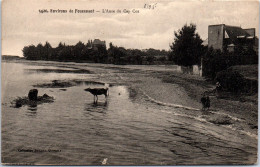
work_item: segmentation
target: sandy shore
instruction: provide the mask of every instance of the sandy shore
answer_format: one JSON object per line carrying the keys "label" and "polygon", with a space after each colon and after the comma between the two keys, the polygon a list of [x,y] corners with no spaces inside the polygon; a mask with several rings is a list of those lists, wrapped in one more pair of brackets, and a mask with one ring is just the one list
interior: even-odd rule
{"label": "sandy shore", "polygon": [[[118,77],[115,82],[121,82],[128,85],[137,91],[146,95],[153,101],[158,103],[175,107],[179,105],[192,110],[188,113],[195,116],[203,115],[206,113],[200,112],[195,112],[202,108],[200,101],[203,92],[207,91],[211,91],[215,88],[214,84],[208,82],[202,77],[195,75],[184,74],[177,72],[174,66],[116,66],[112,65],[113,71],[109,71]],[[206,116],[206,119],[211,121],[224,122],[231,120],[232,124],[232,127],[243,131],[244,132],[249,132],[251,136],[257,137],[258,119],[257,121],[258,114],[257,95],[253,96],[247,99],[255,99],[247,101],[245,97],[242,103],[239,98],[231,99],[233,98],[223,99],[217,98],[215,94],[210,95],[211,101],[211,108],[209,112],[210,115]]]}

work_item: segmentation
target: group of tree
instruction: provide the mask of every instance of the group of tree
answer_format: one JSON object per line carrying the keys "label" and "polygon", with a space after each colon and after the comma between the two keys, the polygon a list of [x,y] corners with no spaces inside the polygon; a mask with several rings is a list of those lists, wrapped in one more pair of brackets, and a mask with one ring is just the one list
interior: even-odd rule
{"label": "group of tree", "polygon": [[166,58],[168,55],[170,53],[164,50],[159,50],[153,49],[151,48],[146,50],[132,49],[126,49],[123,47],[119,47],[115,46],[111,43],[110,43],[108,51],[108,63],[117,64],[136,64],[140,65],[145,64],[153,64],[155,60],[156,61],[165,62],[166,60]]}
{"label": "group of tree", "polygon": [[89,41],[85,44],[80,41],[75,45],[65,45],[65,43],[61,43],[54,49],[47,41],[43,46],[40,42],[37,46],[31,45],[23,48],[23,54],[26,59],[31,60],[48,60],[65,61],[88,62],[101,63],[124,64],[153,64],[156,60],[166,64],[166,57],[174,64],[185,66],[199,65],[203,63],[204,69],[203,73],[208,77],[212,78],[216,77],[216,73],[227,68],[232,65],[234,65],[258,63],[258,58],[257,54],[253,49],[252,45],[245,47],[241,45],[237,45],[234,52],[230,53],[225,48],[223,52],[219,50],[215,50],[202,45],[202,40],[196,30],[196,24],[191,24],[189,25],[185,24],[182,28],[174,32],[174,40],[170,47],[170,51],[152,49],[152,48],[144,50],[134,49],[127,49],[123,47],[114,46],[111,42],[107,50],[105,45],[99,45],[93,49]]}
{"label": "group of tree", "polygon": [[234,47],[234,52],[229,52],[225,47],[222,52],[221,50],[216,50],[211,47],[203,46],[202,41],[198,33],[196,33],[196,25],[192,24],[188,25],[184,25],[181,29],[174,33],[174,41],[170,47],[171,51],[169,55],[169,60],[173,61],[176,64],[184,66],[201,65],[201,61],[203,68],[203,72],[202,72],[204,76],[214,80],[218,72],[225,70],[230,67],[236,65],[254,64],[258,64],[258,54],[254,51],[253,47],[253,43],[249,43],[239,44]]}
{"label": "group of tree", "polygon": [[152,48],[146,50],[132,49],[125,49],[124,47],[120,47],[114,46],[111,42],[108,49],[103,45],[96,45],[95,48],[90,45],[92,44],[88,41],[87,45],[80,41],[75,45],[68,45],[60,42],[58,46],[55,48],[52,47],[48,41],[43,46],[41,43],[36,46],[32,45],[23,47],[23,55],[26,59],[31,60],[44,60],[63,61],[86,62],[102,63],[123,64],[153,64],[153,62],[157,60],[162,62],[166,61],[168,55],[168,51],[152,49]]}
{"label": "group of tree", "polygon": [[52,47],[49,42],[46,42],[44,46],[41,43],[36,46],[32,45],[28,46],[25,46],[22,51],[23,51],[23,55],[26,59],[31,60],[44,60],[65,61],[73,61],[86,60],[94,62],[105,62],[106,56],[107,56],[107,52],[106,47],[105,47],[101,45],[96,49],[91,48],[91,45],[89,41],[86,45],[80,41],[75,45],[67,45],[64,43],[60,42],[56,48]]}

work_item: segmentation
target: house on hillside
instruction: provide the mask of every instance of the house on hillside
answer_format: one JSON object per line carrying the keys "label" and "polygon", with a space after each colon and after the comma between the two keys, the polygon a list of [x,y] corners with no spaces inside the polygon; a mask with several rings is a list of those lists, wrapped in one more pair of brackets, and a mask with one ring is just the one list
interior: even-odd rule
{"label": "house on hillside", "polygon": [[98,39],[94,39],[94,41],[90,40],[92,41],[89,40],[87,44],[88,48],[88,49],[92,49],[97,51],[100,47],[102,47],[106,48],[106,42],[104,41],[102,41]]}
{"label": "house on hillside", "polygon": [[98,50],[99,47],[105,47],[106,49],[106,42],[104,41],[98,40],[100,39],[95,39],[92,43],[92,45],[91,45],[94,50]]}
{"label": "house on hillside", "polygon": [[251,45],[256,52],[258,52],[258,39],[255,35],[255,28],[243,29],[241,27],[225,25],[226,24],[221,24],[217,25],[209,25],[208,28],[208,45],[209,47],[213,47],[215,49],[220,49],[221,51],[228,50],[229,52],[233,52],[236,46],[239,45],[243,47],[247,47]]}

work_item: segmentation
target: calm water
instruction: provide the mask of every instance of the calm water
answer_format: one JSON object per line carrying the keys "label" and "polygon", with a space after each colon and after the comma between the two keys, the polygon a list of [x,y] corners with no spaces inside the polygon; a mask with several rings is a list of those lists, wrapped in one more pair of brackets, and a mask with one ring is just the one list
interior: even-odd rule
{"label": "calm water", "polygon": [[[2,163],[41,164],[100,165],[105,162],[109,165],[159,165],[204,164],[245,164],[255,162],[257,141],[254,137],[240,133],[225,126],[214,125],[197,117],[190,116],[194,111],[158,105],[150,101],[143,95],[137,96],[131,95],[131,89],[125,86],[114,86],[109,89],[110,95],[106,102],[104,97],[100,95],[98,104],[94,105],[92,95],[83,90],[88,87],[100,87],[100,85],[89,85],[83,84],[68,88],[64,91],[57,88],[38,88],[40,96],[46,93],[56,99],[53,103],[39,105],[33,109],[27,106],[19,108],[10,108],[10,102],[17,97],[26,96],[32,85],[57,80],[83,79],[95,81],[95,74],[53,73],[35,72],[27,69],[58,69],[50,66],[35,66],[18,63],[2,63]],[[25,152],[25,150],[38,150],[38,152]]]}

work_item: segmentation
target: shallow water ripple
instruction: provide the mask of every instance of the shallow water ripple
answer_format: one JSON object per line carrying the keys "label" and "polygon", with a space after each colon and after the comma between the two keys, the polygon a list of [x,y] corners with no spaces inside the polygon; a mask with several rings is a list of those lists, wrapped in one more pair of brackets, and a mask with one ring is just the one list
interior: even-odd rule
{"label": "shallow water ripple", "polygon": [[[200,111],[166,105],[159,105],[153,102],[140,92],[141,96],[135,96],[131,95],[131,90],[126,86],[113,86],[109,88],[110,95],[106,100],[104,96],[99,96],[99,100],[97,104],[93,104],[93,95],[83,90],[87,87],[103,87],[99,85],[85,83],[70,87],[63,91],[58,88],[38,88],[40,94],[47,93],[55,98],[54,103],[45,104],[39,105],[33,108],[26,106],[19,108],[12,108],[8,105],[2,105],[2,163],[10,163],[52,165],[100,165],[104,164],[109,165],[183,165],[206,164],[232,164],[251,163],[256,161],[257,139],[240,133],[225,126],[215,125],[200,118]],[[3,70],[15,68],[19,73],[10,75],[6,70],[3,77],[10,82],[3,84],[3,88],[5,96],[1,99],[3,104],[9,104],[11,100],[19,96],[25,96],[32,85],[53,80],[53,76],[47,76],[43,73],[33,73],[23,72],[23,69],[31,68],[36,69],[43,68],[36,66],[29,66],[18,64],[3,64]],[[93,74],[88,78],[88,74],[68,74],[62,73],[58,79],[93,79]],[[38,150],[38,152],[30,152],[18,151],[22,149],[27,150]],[[44,66],[44,68],[54,69],[52,67]]]}

